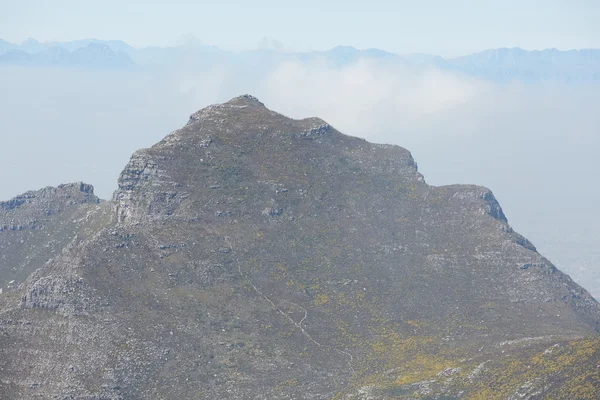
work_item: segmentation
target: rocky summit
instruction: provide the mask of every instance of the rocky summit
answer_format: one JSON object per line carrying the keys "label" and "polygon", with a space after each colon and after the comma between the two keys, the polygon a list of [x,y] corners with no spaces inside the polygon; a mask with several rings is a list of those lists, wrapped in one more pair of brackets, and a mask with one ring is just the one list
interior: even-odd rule
{"label": "rocky summit", "polygon": [[270,110],[252,96],[244,95],[193,113],[187,124],[150,148],[135,152],[121,174],[112,201],[99,201],[90,185],[79,183],[26,193],[0,205],[0,398],[5,399],[515,399],[597,399],[600,388],[600,305],[584,290],[544,258],[528,240],[513,231],[490,189],[472,185],[429,186],[408,151],[398,146],[374,144],[341,133],[320,118],[293,120]]}

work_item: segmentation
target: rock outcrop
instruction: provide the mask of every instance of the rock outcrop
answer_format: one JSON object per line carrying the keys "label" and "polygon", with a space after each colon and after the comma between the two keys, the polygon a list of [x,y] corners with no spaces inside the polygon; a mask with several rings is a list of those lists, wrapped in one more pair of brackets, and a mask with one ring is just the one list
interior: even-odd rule
{"label": "rock outcrop", "polygon": [[59,254],[65,246],[77,238],[82,239],[90,228],[89,222],[94,219],[100,210],[106,207],[94,194],[93,186],[80,182],[48,187],[36,191],[29,191],[10,200],[0,202],[0,288],[5,287],[9,282],[14,281],[10,286],[14,288],[48,260]]}

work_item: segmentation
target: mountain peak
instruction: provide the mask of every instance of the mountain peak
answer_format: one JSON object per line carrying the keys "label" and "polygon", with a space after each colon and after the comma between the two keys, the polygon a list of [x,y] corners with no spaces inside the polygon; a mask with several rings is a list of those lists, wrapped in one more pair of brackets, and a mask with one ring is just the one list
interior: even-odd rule
{"label": "mountain peak", "polygon": [[226,114],[229,115],[231,111],[237,110],[249,107],[258,109],[267,110],[264,104],[258,100],[258,98],[248,94],[245,94],[235,97],[224,103],[210,105],[190,115],[188,124],[194,123],[202,119],[204,119],[218,115],[222,116]]}
{"label": "mountain peak", "polygon": [[347,52],[351,53],[358,52],[360,51],[356,48],[352,46],[346,45],[339,45],[330,49],[329,51],[334,52]]}
{"label": "mountain peak", "polygon": [[243,105],[259,105],[264,107],[264,104],[256,97],[249,94],[244,94],[233,98],[224,104]]}
{"label": "mountain peak", "polygon": [[[136,152],[120,176],[118,189],[114,195],[119,220],[137,222],[176,217],[189,218],[188,206],[184,204],[194,197],[193,192],[201,197],[205,195],[201,188],[234,186],[244,182],[243,175],[261,176],[260,180],[306,180],[307,163],[313,163],[314,174],[325,176],[342,167],[339,163],[340,157],[346,164],[355,162],[365,168],[370,165],[371,171],[379,171],[383,174],[393,173],[396,178],[405,177],[407,181],[422,179],[409,152],[398,146],[386,146],[370,144],[361,139],[345,135],[320,118],[292,119],[269,109],[255,97],[245,94],[221,104],[213,104],[192,114],[186,126],[173,132],[151,148]],[[170,198],[166,203],[150,192],[160,187]],[[208,170],[200,176],[190,166],[198,161]],[[231,168],[244,171],[238,178],[236,173],[222,173]],[[318,170],[318,164],[331,165],[328,170]]]}
{"label": "mountain peak", "polygon": [[29,37],[22,42],[22,45],[35,44],[41,44],[41,42],[33,38]]}

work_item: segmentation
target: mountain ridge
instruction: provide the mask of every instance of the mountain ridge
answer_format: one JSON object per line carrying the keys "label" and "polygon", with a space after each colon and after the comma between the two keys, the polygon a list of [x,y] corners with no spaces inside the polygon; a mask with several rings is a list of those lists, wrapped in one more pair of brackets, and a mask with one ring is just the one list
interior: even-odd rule
{"label": "mountain ridge", "polygon": [[[600,49],[573,49],[561,51],[554,48],[530,51],[519,48],[503,48],[489,49],[463,56],[445,58],[437,55],[419,54],[402,55],[375,48],[361,50],[351,46],[337,46],[326,51],[288,52],[272,49],[248,50],[236,53],[223,50],[215,46],[197,44],[167,47],[152,46],[141,48],[135,48],[120,40],[105,41],[96,39],[87,39],[74,41],[41,43],[32,39],[20,45],[0,41],[0,64],[59,65],[139,67],[152,67],[172,65],[182,61],[197,58],[197,62],[208,64],[235,62],[248,62],[254,64],[259,60],[267,65],[284,62],[326,62],[333,67],[341,68],[363,60],[383,62],[387,65],[409,68],[434,68],[499,83],[517,81],[534,82],[557,81],[573,83],[582,82],[597,82],[600,78]],[[75,53],[97,53],[100,47],[104,48],[105,58],[77,57]]]}
{"label": "mountain ridge", "polygon": [[58,45],[54,45],[47,47],[41,47],[33,52],[18,48],[12,48],[3,54],[0,53],[0,64],[17,65],[25,65],[40,66],[38,65],[63,66],[98,67],[105,68],[122,68],[135,66],[135,64],[127,54],[121,51],[114,51],[109,45],[99,42],[92,42],[83,47],[78,47],[70,50]]}
{"label": "mountain ridge", "polygon": [[[600,378],[595,363],[600,360],[600,306],[588,293],[541,256],[527,240],[513,231],[490,189],[473,185],[428,186],[409,151],[399,146],[380,145],[342,134],[319,118],[293,120],[267,108],[257,99],[246,94],[193,113],[186,125],[149,148],[136,151],[122,173],[112,201],[72,204],[79,217],[59,218],[65,231],[64,246],[0,296],[0,396],[18,399],[32,396],[89,399],[195,398],[349,399],[568,398],[592,399]],[[20,241],[14,230],[0,232],[0,245]],[[82,194],[80,184],[68,186]]]}

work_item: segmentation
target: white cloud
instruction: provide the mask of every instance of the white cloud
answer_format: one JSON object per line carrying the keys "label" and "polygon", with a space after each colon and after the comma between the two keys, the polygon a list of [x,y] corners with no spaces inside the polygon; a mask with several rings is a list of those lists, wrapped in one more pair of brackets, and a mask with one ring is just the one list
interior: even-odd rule
{"label": "white cloud", "polygon": [[345,132],[366,136],[381,131],[409,126],[423,119],[451,111],[466,104],[487,86],[485,84],[443,73],[435,69],[419,71],[396,67],[383,66],[373,61],[364,60],[340,69],[332,68],[323,63],[304,64],[298,63],[284,63],[271,74],[266,77],[262,96],[267,103],[272,105],[282,112],[295,117],[317,115],[334,123]]}

